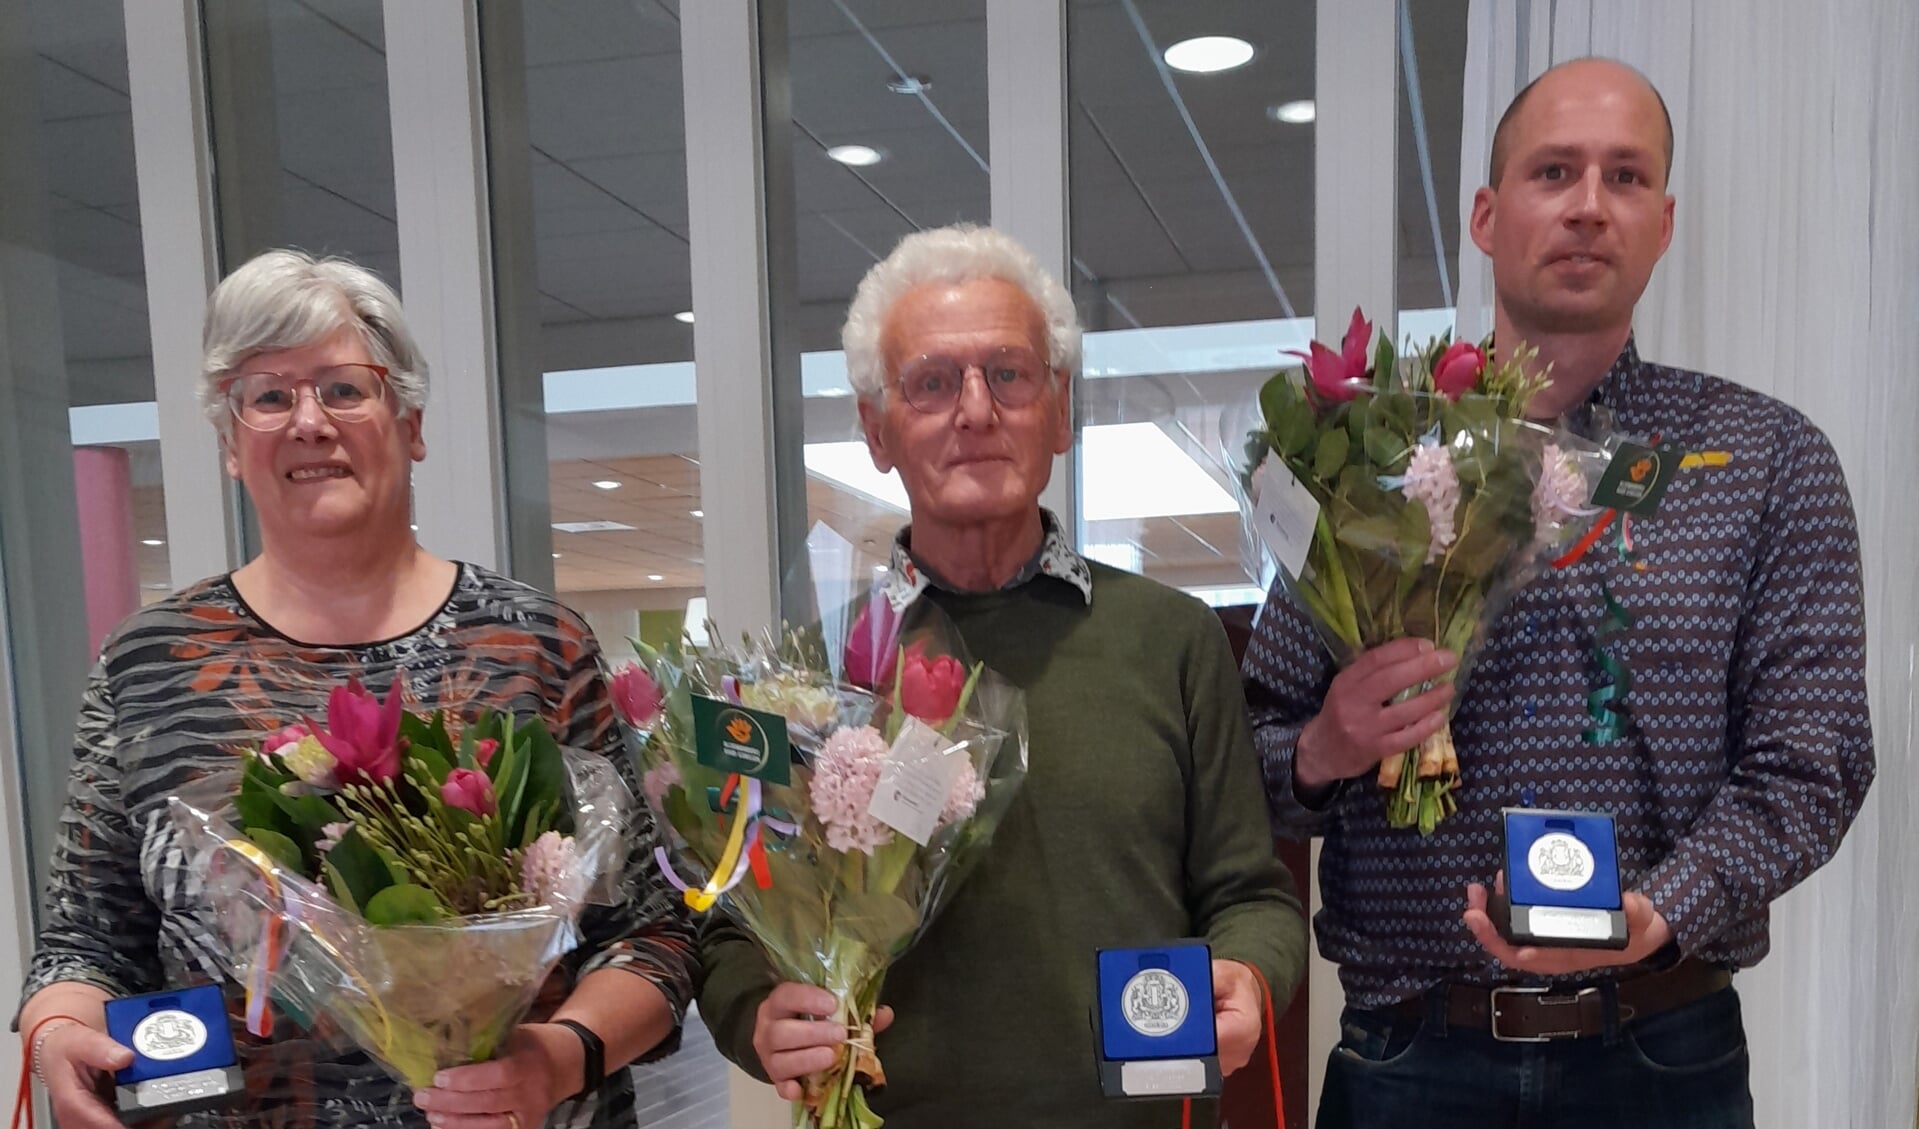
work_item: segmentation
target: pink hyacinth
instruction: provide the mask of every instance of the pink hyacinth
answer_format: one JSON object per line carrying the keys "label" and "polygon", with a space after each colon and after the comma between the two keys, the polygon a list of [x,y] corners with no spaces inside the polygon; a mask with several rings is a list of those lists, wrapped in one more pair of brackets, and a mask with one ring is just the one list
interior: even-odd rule
{"label": "pink hyacinth", "polygon": [[870,855],[874,849],[892,842],[892,831],[868,814],[890,746],[873,726],[842,727],[827,738],[816,757],[809,792],[812,811],[824,827],[828,847],[844,852],[857,850]]}
{"label": "pink hyacinth", "polygon": [[573,839],[549,829],[523,851],[522,861],[521,888],[539,904],[551,905],[562,896],[569,899],[577,896],[574,872],[577,858],[577,850]]}
{"label": "pink hyacinth", "polygon": [[1573,459],[1554,444],[1548,444],[1544,450],[1542,473],[1531,498],[1536,542],[1542,544],[1553,539],[1557,526],[1567,518],[1588,515],[1595,511],[1586,506],[1587,494],[1585,481]]}
{"label": "pink hyacinth", "polygon": [[961,756],[962,762],[955,775],[939,820],[942,827],[971,817],[984,795],[984,785],[970,759],[961,752],[948,755]]}
{"label": "pink hyacinth", "polygon": [[1402,491],[1409,501],[1418,501],[1426,507],[1430,528],[1430,538],[1426,558],[1428,563],[1437,559],[1455,540],[1454,516],[1460,499],[1459,483],[1449,452],[1444,445],[1425,443],[1416,449],[1406,473]]}
{"label": "pink hyacinth", "polygon": [[664,812],[664,801],[671,788],[683,785],[683,777],[678,765],[670,760],[666,760],[646,770],[642,779],[642,789],[651,809],[657,812]]}

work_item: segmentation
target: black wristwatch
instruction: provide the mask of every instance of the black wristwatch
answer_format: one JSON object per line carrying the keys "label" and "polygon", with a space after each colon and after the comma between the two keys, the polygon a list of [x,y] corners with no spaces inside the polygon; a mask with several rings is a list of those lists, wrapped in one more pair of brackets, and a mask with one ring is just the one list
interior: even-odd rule
{"label": "black wristwatch", "polygon": [[580,1091],[568,1100],[581,1100],[599,1089],[606,1079],[604,1043],[598,1035],[583,1024],[569,1019],[558,1019],[550,1021],[574,1032],[582,1042],[584,1050],[584,1083]]}

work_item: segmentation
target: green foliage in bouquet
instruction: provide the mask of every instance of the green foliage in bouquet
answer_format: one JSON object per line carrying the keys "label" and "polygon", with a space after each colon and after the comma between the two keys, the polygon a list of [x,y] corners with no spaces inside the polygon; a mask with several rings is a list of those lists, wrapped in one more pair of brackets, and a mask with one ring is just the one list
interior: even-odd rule
{"label": "green foliage in bouquet", "polygon": [[[886,1083],[871,1028],[887,967],[914,942],[983,851],[1024,774],[1024,713],[1017,691],[951,653],[958,646],[929,629],[910,632],[880,594],[865,600],[847,640],[828,643],[818,624],[740,646],[687,644],[658,650],[634,643],[645,665],[630,665],[610,676],[616,711],[634,733],[647,800],[675,832],[676,850],[658,861],[694,911],[724,910],[758,941],[779,977],[832,991],[847,1039],[834,1066],[805,1079],[795,1123],[813,1129],[874,1129],[881,1123],[866,1101],[865,1090]],[[733,776],[700,763],[694,699],[703,695],[783,718],[796,752],[786,782]],[[926,748],[954,772],[923,845],[870,811],[886,763],[902,745]]]}
{"label": "green foliage in bouquet", "polygon": [[453,735],[442,712],[424,718],[397,710],[397,689],[382,707],[356,683],[336,690],[329,704],[327,728],[313,722],[280,730],[245,764],[235,805],[245,836],[282,867],[323,885],[339,904],[379,927],[421,923],[540,905],[541,892],[523,888],[525,852],[546,832],[572,833],[566,771],[560,748],[538,718],[516,727],[509,716],[488,711]]}
{"label": "green foliage in bouquet", "polygon": [[[1341,666],[1373,647],[1401,638],[1423,638],[1462,657],[1459,676],[1477,645],[1494,603],[1520,578],[1537,542],[1533,498],[1546,430],[1525,422],[1526,407],[1546,382],[1528,373],[1530,352],[1489,364],[1482,348],[1442,338],[1402,358],[1383,334],[1369,349],[1373,329],[1356,310],[1341,353],[1315,342],[1306,367],[1277,373],[1260,390],[1261,427],[1248,438],[1248,493],[1254,471],[1270,451],[1319,503],[1318,522],[1300,575],[1289,580]],[[1382,763],[1378,782],[1388,790],[1388,821],[1429,833],[1452,808],[1458,767],[1449,729],[1419,748]]]}

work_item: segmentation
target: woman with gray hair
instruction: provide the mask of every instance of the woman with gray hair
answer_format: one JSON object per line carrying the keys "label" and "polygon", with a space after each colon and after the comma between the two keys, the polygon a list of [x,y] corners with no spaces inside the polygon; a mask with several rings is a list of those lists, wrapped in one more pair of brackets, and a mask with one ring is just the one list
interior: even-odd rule
{"label": "woman with gray hair", "polygon": [[[353,263],[273,250],[242,266],[212,293],[205,330],[201,400],[218,434],[227,473],[244,485],[258,513],[261,554],[234,572],[199,582],[134,614],[107,639],[82,701],[70,787],[48,876],[48,897],[17,1023],[62,1126],[101,1129],[120,1123],[98,1092],[132,1054],[104,1033],[105,1000],[222,978],[211,916],[168,871],[177,848],[166,802],[187,781],[232,768],[233,758],[294,718],[322,715],[328,694],[352,676],[380,697],[401,684],[409,707],[471,717],[484,708],[543,718],[562,745],[603,753],[632,785],[592,634],[581,620],[547,595],[476,566],[439,559],[418,546],[410,527],[410,463],[423,459],[427,369],[391,288]],[[585,912],[580,945],[555,975],[539,1020],[516,1028],[494,1061],[443,1071],[434,1088],[409,1093],[361,1053],[335,1051],[324,1030],[300,1031],[284,1021],[264,1040],[233,1024],[248,1088],[225,1107],[181,1119],[196,1125],[393,1126],[429,1123],[449,1129],[533,1129],[542,1124],[606,1127],[636,1124],[628,1062],[671,1052],[693,987],[692,929],[650,863],[657,831],[642,809],[633,822],[623,902]],[[226,984],[231,1009],[242,1008],[237,985]]]}

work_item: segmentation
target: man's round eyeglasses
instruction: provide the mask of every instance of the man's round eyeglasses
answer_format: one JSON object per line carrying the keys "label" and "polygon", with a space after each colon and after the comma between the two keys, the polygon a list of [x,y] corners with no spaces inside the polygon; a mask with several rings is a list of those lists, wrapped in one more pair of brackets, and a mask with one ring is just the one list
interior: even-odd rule
{"label": "man's round eyeglasses", "polygon": [[270,433],[284,429],[292,419],[303,388],[310,389],[323,412],[336,421],[346,423],[362,421],[386,398],[389,370],[383,366],[368,364],[343,364],[320,369],[305,377],[272,372],[251,372],[231,379],[226,386],[229,408],[235,419],[252,430]]}
{"label": "man's round eyeglasses", "polygon": [[922,355],[904,366],[900,378],[900,391],[907,403],[922,413],[936,414],[950,411],[958,403],[971,371],[980,371],[987,390],[998,405],[1005,408],[1019,408],[1032,403],[1039,397],[1051,375],[1046,363],[1030,351],[1022,348],[1007,347],[997,350],[980,360],[967,362],[945,355]]}

